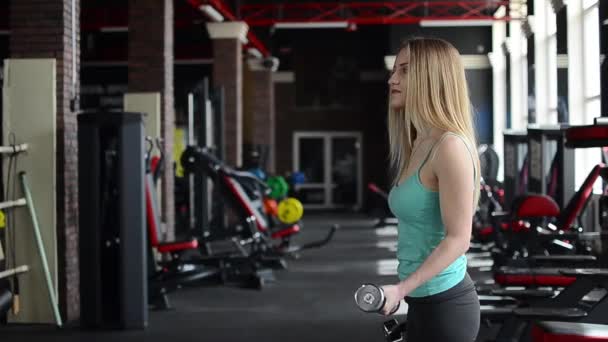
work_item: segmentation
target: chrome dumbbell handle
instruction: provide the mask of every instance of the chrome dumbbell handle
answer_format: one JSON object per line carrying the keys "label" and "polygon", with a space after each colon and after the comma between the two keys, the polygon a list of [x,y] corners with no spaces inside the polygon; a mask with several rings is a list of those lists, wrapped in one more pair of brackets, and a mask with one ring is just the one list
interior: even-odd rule
{"label": "chrome dumbbell handle", "polygon": [[[382,288],[378,286],[371,284],[363,284],[355,293],[355,301],[357,305],[362,311],[367,312],[381,313],[383,308],[386,303],[386,297]],[[397,305],[390,314],[394,314],[399,308],[399,305]]]}

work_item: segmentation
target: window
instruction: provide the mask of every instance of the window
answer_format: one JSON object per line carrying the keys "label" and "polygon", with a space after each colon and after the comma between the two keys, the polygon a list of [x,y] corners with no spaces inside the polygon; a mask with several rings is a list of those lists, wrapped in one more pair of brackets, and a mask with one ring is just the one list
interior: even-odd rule
{"label": "window", "polygon": [[[599,10],[598,6],[599,2],[596,0],[595,5],[584,10],[583,17],[584,28],[583,29],[583,35],[585,74],[585,100],[586,104],[600,101],[600,65]],[[595,113],[589,112],[589,114],[599,116],[601,111],[597,110]],[[590,2],[587,0],[584,2]]]}
{"label": "window", "polygon": [[550,1],[537,1],[534,3],[535,9],[534,23],[535,39],[535,99],[537,123],[542,124],[553,124],[558,123],[557,106],[557,31],[556,16]]}
{"label": "window", "polygon": [[522,30],[520,21],[513,21],[509,23],[510,29],[509,45],[511,53],[511,100],[511,127],[515,130],[524,130],[527,126],[528,117],[527,66],[527,40]]}
{"label": "window", "polygon": [[[503,140],[503,131],[506,126],[507,110],[507,78],[506,57],[503,48],[507,33],[507,23],[503,21],[497,20],[492,24],[492,51],[489,55],[493,71],[493,75],[492,79],[493,85],[493,111],[494,115],[493,120],[493,145],[501,161],[504,160],[503,151],[504,147]],[[495,13],[495,17],[500,17],[504,16],[507,9],[503,6]],[[498,180],[503,180],[503,169],[502,164],[499,167],[497,177]]]}
{"label": "window", "polygon": [[[599,0],[570,0],[567,7],[568,17],[568,39],[569,91],[570,123],[575,125],[592,124],[594,118],[601,116],[600,79],[600,53]],[[575,151],[575,161],[577,166],[575,170],[576,186],[580,186],[590,169],[601,161],[601,153],[599,149],[581,149]],[[601,193],[601,185],[599,181],[595,189],[595,193]]]}
{"label": "window", "polygon": [[556,15],[549,1],[545,2],[545,13],[547,14],[546,21],[546,29],[547,37],[546,39],[548,56],[547,65],[548,95],[548,114],[549,112],[548,122],[554,123],[558,123],[558,90],[557,86],[558,82],[557,69],[557,26]]}

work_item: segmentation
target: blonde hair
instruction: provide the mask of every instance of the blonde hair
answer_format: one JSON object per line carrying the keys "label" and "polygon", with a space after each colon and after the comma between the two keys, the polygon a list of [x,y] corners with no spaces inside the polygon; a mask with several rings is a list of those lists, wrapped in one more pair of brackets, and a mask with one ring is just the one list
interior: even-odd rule
{"label": "blonde hair", "polygon": [[405,107],[401,110],[394,110],[389,105],[388,122],[388,131],[390,147],[390,160],[394,175],[393,184],[397,184],[402,173],[407,169],[411,155],[413,142],[416,138],[417,132],[425,128],[435,128],[460,135],[467,141],[475,166],[475,179],[474,208],[477,204],[479,193],[480,175],[478,154],[472,107],[470,103],[464,68],[458,51],[449,43],[441,39],[427,38],[416,38],[405,41],[400,51],[408,49],[410,57],[408,71],[402,84],[405,95]]}

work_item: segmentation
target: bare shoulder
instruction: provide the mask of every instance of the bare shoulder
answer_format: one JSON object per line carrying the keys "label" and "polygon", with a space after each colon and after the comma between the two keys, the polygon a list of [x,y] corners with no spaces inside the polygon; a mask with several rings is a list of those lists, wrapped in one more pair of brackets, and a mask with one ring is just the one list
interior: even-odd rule
{"label": "bare shoulder", "polygon": [[449,169],[453,170],[458,169],[465,171],[472,170],[474,165],[471,162],[471,152],[464,139],[453,134],[447,134],[436,147],[436,151],[434,153],[434,157],[432,161],[435,171],[439,171],[442,169]]}

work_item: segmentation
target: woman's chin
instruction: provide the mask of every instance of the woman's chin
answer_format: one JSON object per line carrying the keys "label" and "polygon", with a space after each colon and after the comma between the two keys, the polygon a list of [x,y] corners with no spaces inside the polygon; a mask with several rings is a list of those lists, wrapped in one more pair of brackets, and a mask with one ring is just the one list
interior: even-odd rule
{"label": "woman's chin", "polygon": [[398,111],[403,109],[404,108],[404,104],[400,102],[395,101],[391,101],[390,104],[391,109],[394,111]]}

